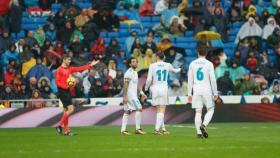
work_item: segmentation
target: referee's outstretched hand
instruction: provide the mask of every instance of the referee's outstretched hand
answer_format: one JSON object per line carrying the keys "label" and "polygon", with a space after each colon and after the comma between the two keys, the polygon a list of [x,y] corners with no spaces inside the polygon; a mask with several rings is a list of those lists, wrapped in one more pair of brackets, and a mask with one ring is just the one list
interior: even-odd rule
{"label": "referee's outstretched hand", "polygon": [[97,65],[95,64],[99,63],[99,60],[94,60],[89,64],[92,66]]}

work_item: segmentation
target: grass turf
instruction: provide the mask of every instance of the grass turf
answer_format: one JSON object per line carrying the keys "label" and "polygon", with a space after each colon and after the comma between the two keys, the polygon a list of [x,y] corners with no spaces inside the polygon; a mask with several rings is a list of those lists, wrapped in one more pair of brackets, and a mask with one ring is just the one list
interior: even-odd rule
{"label": "grass turf", "polygon": [[[119,135],[119,126],[100,126],[77,128],[71,129],[79,135],[72,137],[66,137],[57,135],[54,128],[41,128],[19,129],[0,129],[0,158],[17,158],[21,157],[28,158],[37,158],[41,157],[52,158],[67,158],[76,157],[83,158],[87,157],[94,158],[113,158],[117,157],[124,158],[164,158],[168,157],[173,158],[199,157],[208,158],[212,157],[231,158],[251,157],[254,158],[275,158],[280,157],[280,127],[279,123],[214,123],[208,128],[209,136],[208,140],[201,140],[196,138],[195,130],[191,124],[179,125],[171,125],[167,127],[171,133],[169,136],[156,136],[152,134],[153,130],[153,126],[144,126],[144,128],[149,134],[143,136],[139,135],[123,136]],[[129,126],[129,131],[134,131],[134,126]]]}

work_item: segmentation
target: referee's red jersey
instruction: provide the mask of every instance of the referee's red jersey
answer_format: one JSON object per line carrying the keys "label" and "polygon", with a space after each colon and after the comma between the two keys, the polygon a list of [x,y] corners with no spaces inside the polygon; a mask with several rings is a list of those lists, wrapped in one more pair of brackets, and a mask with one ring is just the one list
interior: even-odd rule
{"label": "referee's red jersey", "polygon": [[56,73],[55,82],[58,88],[64,89],[67,90],[68,88],[67,84],[67,80],[72,73],[83,71],[91,68],[91,65],[89,64],[87,65],[82,66],[78,67],[75,67],[69,66],[66,68],[61,66],[57,69]]}

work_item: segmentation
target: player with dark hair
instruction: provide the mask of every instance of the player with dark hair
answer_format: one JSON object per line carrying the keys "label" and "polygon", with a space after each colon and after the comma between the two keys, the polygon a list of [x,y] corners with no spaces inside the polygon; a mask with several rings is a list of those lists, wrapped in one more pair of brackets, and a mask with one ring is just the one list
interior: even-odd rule
{"label": "player with dark hair", "polygon": [[57,132],[62,135],[62,126],[64,126],[64,135],[68,136],[72,136],[75,134],[71,133],[70,129],[68,125],[69,117],[74,111],[74,106],[72,103],[72,96],[70,92],[70,88],[68,84],[67,85],[67,81],[71,76],[72,78],[72,74],[76,72],[80,72],[91,68],[91,67],[95,65],[100,61],[93,61],[89,64],[82,66],[78,67],[74,67],[70,66],[71,61],[71,57],[69,55],[65,55],[64,54],[63,59],[61,66],[57,69],[56,73],[55,82],[58,88],[58,97],[61,101],[63,103],[64,111],[63,115],[61,119],[56,127]]}
{"label": "player with dark hair", "polygon": [[[135,134],[145,134],[147,133],[143,131],[140,126],[141,124],[142,106],[138,98],[138,74],[136,70],[138,63],[136,58],[130,57],[127,61],[127,65],[128,69],[125,74],[124,77],[124,85],[123,89],[124,97],[123,95],[124,112],[122,121],[121,132],[122,135],[130,135],[130,134],[126,129],[126,128],[128,121],[129,116],[132,111],[136,111],[135,114],[135,121],[136,127]],[[141,91],[140,90],[140,94],[143,99],[147,98],[145,94]]]}

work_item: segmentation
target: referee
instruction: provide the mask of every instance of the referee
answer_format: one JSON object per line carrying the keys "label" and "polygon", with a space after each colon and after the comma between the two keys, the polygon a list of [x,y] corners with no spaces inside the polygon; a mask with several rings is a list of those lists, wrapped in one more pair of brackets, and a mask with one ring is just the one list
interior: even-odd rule
{"label": "referee", "polygon": [[80,72],[91,68],[92,66],[96,65],[99,61],[94,60],[89,64],[82,66],[78,67],[74,67],[70,66],[71,60],[71,56],[67,55],[63,55],[63,60],[61,66],[57,68],[55,81],[58,88],[58,97],[61,101],[63,103],[64,111],[63,115],[61,119],[56,127],[56,131],[60,134],[62,134],[62,126],[64,126],[64,135],[67,136],[71,136],[75,135],[70,131],[70,129],[68,125],[69,117],[74,111],[74,107],[72,103],[72,97],[70,91],[70,87],[68,87],[67,80],[72,74],[76,72]]}

